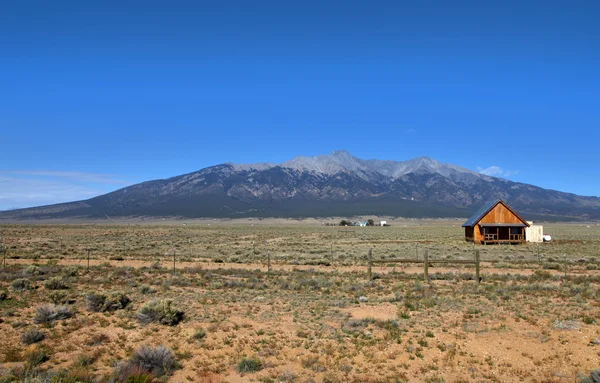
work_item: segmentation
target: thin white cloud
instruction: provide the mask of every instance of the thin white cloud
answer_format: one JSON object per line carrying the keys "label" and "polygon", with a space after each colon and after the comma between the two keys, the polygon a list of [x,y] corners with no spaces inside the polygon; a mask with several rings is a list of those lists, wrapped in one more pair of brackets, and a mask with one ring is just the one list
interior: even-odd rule
{"label": "thin white cloud", "polygon": [[116,178],[110,175],[82,172],[60,171],[24,170],[0,170],[0,210],[30,207],[88,199],[111,191],[121,186],[125,186],[131,183]]}
{"label": "thin white cloud", "polygon": [[407,134],[412,134],[416,133],[416,130],[412,128],[408,128],[410,129],[406,129],[403,131]]}
{"label": "thin white cloud", "polygon": [[477,167],[477,171],[482,174],[495,177],[509,177],[513,175],[518,174],[518,170],[513,171],[513,170],[504,169],[498,166],[494,165],[487,168],[485,168]]}
{"label": "thin white cloud", "polygon": [[0,170],[0,174],[19,175],[25,176],[61,178],[84,182],[100,183],[105,184],[125,185],[129,182],[115,178],[113,175],[96,173],[69,171],[59,171],[37,170]]}

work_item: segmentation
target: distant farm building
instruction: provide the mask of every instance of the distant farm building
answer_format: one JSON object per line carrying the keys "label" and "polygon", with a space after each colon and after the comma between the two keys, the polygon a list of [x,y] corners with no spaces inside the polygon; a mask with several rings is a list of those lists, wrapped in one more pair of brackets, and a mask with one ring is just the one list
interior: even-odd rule
{"label": "distant farm building", "polygon": [[526,229],[532,225],[524,220],[505,203],[501,200],[497,200],[487,202],[481,207],[461,226],[465,228],[465,240],[479,244],[498,244],[502,243],[511,244],[526,243]]}
{"label": "distant farm building", "polygon": [[384,226],[387,225],[387,221],[382,221],[384,220],[380,221],[380,226]]}

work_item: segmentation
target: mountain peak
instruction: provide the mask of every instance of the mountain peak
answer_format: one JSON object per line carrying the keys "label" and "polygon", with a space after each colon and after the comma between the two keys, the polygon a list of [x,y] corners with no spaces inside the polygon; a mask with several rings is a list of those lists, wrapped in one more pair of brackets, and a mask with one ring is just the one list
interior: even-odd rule
{"label": "mountain peak", "polygon": [[437,172],[443,165],[436,160],[425,156],[421,156],[405,162],[408,166],[410,171],[427,170],[433,172]]}
{"label": "mountain peak", "polygon": [[335,150],[331,152],[331,156],[336,157],[352,157],[354,158],[350,152],[346,150],[342,149],[340,150]]}

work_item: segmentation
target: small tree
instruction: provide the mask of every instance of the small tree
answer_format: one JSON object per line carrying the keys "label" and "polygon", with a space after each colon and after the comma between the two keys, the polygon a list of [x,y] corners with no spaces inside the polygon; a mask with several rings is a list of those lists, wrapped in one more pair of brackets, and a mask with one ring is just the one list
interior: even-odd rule
{"label": "small tree", "polygon": [[345,220],[341,220],[339,224],[339,226],[347,226],[348,224],[349,223]]}
{"label": "small tree", "polygon": [[374,226],[375,224],[374,225],[374,220],[372,219],[368,219],[367,224],[369,226]]}

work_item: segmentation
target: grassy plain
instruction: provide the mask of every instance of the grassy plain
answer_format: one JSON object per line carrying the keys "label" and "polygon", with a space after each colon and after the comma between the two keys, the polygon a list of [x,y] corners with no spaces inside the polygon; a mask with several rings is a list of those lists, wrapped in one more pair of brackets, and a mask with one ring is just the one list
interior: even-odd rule
{"label": "grassy plain", "polygon": [[[533,244],[513,246],[477,246],[484,261],[482,282],[478,287],[470,266],[430,267],[431,282],[424,282],[421,267],[393,265],[377,267],[372,281],[366,279],[366,253],[372,248],[374,258],[421,257],[426,249],[432,259],[473,259],[473,246],[463,241],[462,221],[413,220],[393,222],[391,227],[343,228],[303,222],[205,222],[125,225],[121,224],[1,225],[0,231],[8,249],[6,266],[0,269],[0,381],[63,382],[125,381],[220,382],[474,382],[576,382],[591,379],[590,372],[600,367],[600,225],[548,224],[544,230],[556,240],[539,245]],[[271,257],[272,271],[266,274],[267,251]],[[87,272],[88,248],[92,265]],[[568,273],[564,278],[565,254]]]}

